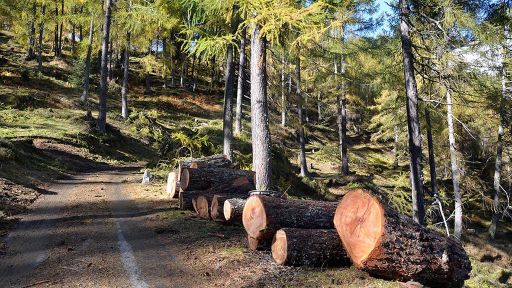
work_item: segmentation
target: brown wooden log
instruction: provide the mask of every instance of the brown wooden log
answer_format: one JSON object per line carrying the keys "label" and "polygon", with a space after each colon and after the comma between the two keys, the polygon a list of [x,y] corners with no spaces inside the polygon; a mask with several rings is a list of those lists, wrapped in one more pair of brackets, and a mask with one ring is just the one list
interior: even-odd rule
{"label": "brown wooden log", "polygon": [[346,250],[354,264],[359,268],[368,272],[372,275],[388,279],[403,281],[413,280],[432,287],[459,287],[463,285],[464,280],[469,278],[471,266],[468,256],[459,242],[452,238],[446,237],[437,232],[422,227],[409,218],[398,214],[383,197],[362,189],[357,189],[347,193],[338,205],[334,219],[334,224]]}
{"label": "brown wooden log", "polygon": [[245,205],[246,201],[246,199],[236,198],[232,198],[234,199],[228,199],[224,202],[223,209],[224,218],[227,222],[234,223],[242,223],[242,219],[243,209]]}
{"label": "brown wooden log", "polygon": [[196,203],[195,207],[194,207],[197,214],[200,218],[209,219],[210,219],[210,210],[209,204],[211,201],[212,194],[208,194],[206,195],[202,195],[195,198],[195,203]]}
{"label": "brown wooden log", "polygon": [[166,191],[168,194],[170,199],[176,198],[178,197],[177,190],[177,173],[178,172],[174,171],[168,174],[166,189]]}
{"label": "brown wooden log", "polygon": [[224,168],[187,168],[182,170],[180,181],[180,191],[184,191],[203,190],[222,185],[233,185],[233,182],[241,177],[245,177],[252,183],[254,183],[254,174],[252,171]]}
{"label": "brown wooden log", "polygon": [[181,178],[181,174],[183,169],[190,168],[209,168],[207,167],[213,168],[217,167],[224,168],[235,168],[233,162],[228,159],[226,155],[222,154],[218,154],[200,158],[188,159],[180,161],[178,164],[177,173],[178,171],[178,182]]}
{"label": "brown wooden log", "polygon": [[349,266],[351,261],[343,247],[340,239],[335,229],[308,229],[284,228],[277,231],[272,242],[272,257],[279,265],[302,266],[322,267],[345,266]]}
{"label": "brown wooden log", "polygon": [[233,198],[243,200],[247,198],[249,196],[248,193],[239,193],[235,194],[215,194],[212,199],[211,202],[210,208],[211,214],[211,218],[215,221],[226,221],[226,219],[224,215],[224,205],[225,201]]}
{"label": "brown wooden log", "polygon": [[242,195],[248,194],[248,192],[254,189],[253,183],[252,185],[246,177],[240,177],[234,180],[233,180],[231,184],[227,184],[221,185],[204,190],[186,191],[179,191],[179,201],[180,209],[187,210],[192,210],[198,212],[194,206],[197,197],[202,196],[208,197],[207,198],[208,203],[211,203],[212,198],[216,194],[234,195],[236,197],[242,197]]}
{"label": "brown wooden log", "polygon": [[315,201],[295,200],[287,200],[279,198],[266,196],[254,195],[249,197],[244,207],[242,219],[244,227],[248,234],[252,237],[259,240],[264,239],[272,239],[276,231],[284,227],[291,228],[326,229],[330,229],[335,228],[332,221],[337,206],[336,202]]}
{"label": "brown wooden log", "polygon": [[259,240],[254,238],[249,235],[248,234],[247,239],[248,248],[253,251],[260,251],[269,250],[269,249],[271,246],[271,240],[267,239],[261,239]]}

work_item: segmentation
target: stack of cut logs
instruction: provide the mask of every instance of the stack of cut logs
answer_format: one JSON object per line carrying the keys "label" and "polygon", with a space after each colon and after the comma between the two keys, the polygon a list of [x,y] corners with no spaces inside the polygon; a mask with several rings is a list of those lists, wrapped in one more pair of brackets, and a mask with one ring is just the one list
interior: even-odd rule
{"label": "stack of cut logs", "polygon": [[254,174],[250,171],[236,169],[234,164],[223,155],[214,155],[209,157],[180,161],[176,171],[169,174],[167,188],[170,198],[179,198],[179,208],[195,211],[199,217],[225,223],[242,224],[247,232],[247,245],[252,250],[271,250],[273,259],[280,265],[307,266],[347,266],[351,264],[375,276],[386,279],[404,281],[415,281],[431,287],[459,287],[468,279],[471,266],[467,255],[459,241],[423,227],[417,224],[409,218],[398,214],[383,196],[364,189],[356,189],[346,193],[340,202],[295,200],[263,195],[254,190]]}

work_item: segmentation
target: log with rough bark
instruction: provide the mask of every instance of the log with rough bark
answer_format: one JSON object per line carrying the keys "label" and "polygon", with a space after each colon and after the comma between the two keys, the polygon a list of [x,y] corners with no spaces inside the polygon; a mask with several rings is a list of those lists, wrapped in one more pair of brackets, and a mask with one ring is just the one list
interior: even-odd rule
{"label": "log with rough bark", "polygon": [[403,281],[413,280],[432,287],[460,287],[469,276],[471,265],[468,257],[460,243],[454,239],[446,237],[435,231],[428,230],[407,217],[399,215],[395,210],[388,205],[386,200],[381,196],[362,189],[357,189],[347,193],[338,205],[334,219],[334,224],[346,250],[355,266],[368,272],[372,275],[388,279]]}
{"label": "log with rough bark", "polygon": [[244,175],[234,180],[229,184],[220,185],[209,189],[204,190],[186,191],[179,191],[179,205],[180,209],[187,210],[193,210],[197,212],[192,203],[193,200],[200,196],[206,196],[209,204],[211,203],[211,199],[215,194],[238,195],[243,195],[254,189],[253,183],[248,180]]}
{"label": "log with rough bark", "polygon": [[[245,199],[249,196],[248,193],[242,193],[238,194],[218,194],[214,195],[211,201],[210,212],[211,210],[211,218],[216,221],[226,221],[226,219],[224,215],[224,205],[225,201],[232,199],[234,199],[241,200],[245,202],[244,198]],[[241,217],[241,212],[240,215]]]}
{"label": "log with rough bark", "polygon": [[184,191],[203,190],[222,185],[232,185],[233,182],[241,177],[246,177],[250,183],[254,183],[254,173],[250,171],[244,170],[224,168],[216,168],[208,167],[206,168],[187,168],[182,170],[180,180],[180,191]]}
{"label": "log with rough bark", "polygon": [[168,194],[170,199],[172,199],[178,196],[177,192],[176,194],[177,186],[177,173],[178,172],[174,171],[168,174],[166,189],[166,191]]}
{"label": "log with rough bark", "polygon": [[335,229],[308,229],[284,228],[277,231],[272,242],[272,257],[279,265],[302,266],[311,266],[316,267],[349,266],[351,261],[343,247],[340,239]]}
{"label": "log with rough bark", "polygon": [[287,200],[279,198],[266,196],[254,195],[249,197],[244,207],[242,219],[244,227],[248,234],[252,237],[259,240],[264,239],[272,239],[276,231],[284,227],[291,228],[324,229],[330,229],[335,228],[332,221],[337,206],[337,202],[294,200]]}
{"label": "log with rough bark", "polygon": [[258,251],[269,250],[269,249],[271,245],[271,240],[267,239],[261,239],[259,240],[254,238],[249,235],[248,234],[247,239],[248,248],[253,251]]}
{"label": "log with rough bark", "polygon": [[242,223],[242,219],[243,209],[245,205],[246,201],[246,199],[236,198],[232,198],[234,199],[228,199],[224,202],[223,209],[224,218],[227,222],[236,223]]}
{"label": "log with rough bark", "polygon": [[228,159],[226,155],[222,154],[215,154],[217,155],[206,156],[208,157],[189,159],[183,160],[178,163],[178,182],[180,179],[182,170],[188,168],[209,168],[207,167],[213,168],[217,167],[222,168],[234,168],[234,165],[231,160]]}

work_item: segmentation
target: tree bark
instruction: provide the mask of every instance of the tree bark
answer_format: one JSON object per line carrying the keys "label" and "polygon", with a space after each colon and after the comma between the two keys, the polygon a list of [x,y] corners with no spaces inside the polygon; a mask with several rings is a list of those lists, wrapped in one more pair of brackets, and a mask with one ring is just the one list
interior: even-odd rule
{"label": "tree bark", "polygon": [[455,138],[455,134],[453,122],[452,99],[449,87],[445,87],[447,88],[446,94],[447,110],[448,134],[449,138],[450,160],[451,164],[452,176],[453,189],[455,206],[454,229],[454,236],[458,239],[460,239],[462,234],[462,202],[460,190],[459,185],[460,181],[460,177],[458,165],[457,160],[457,155]]}
{"label": "tree bark", "polygon": [[256,173],[256,190],[269,190],[271,183],[271,165],[270,167],[271,157],[270,148],[271,142],[268,119],[267,90],[266,59],[266,39],[260,35],[260,26],[253,24],[251,42],[251,58],[250,62],[251,72],[250,76],[251,88],[251,120],[253,163],[253,168]]}
{"label": "tree bark", "polygon": [[124,59],[123,72],[123,80],[121,92],[122,108],[121,114],[123,118],[123,119],[127,119],[129,115],[128,105],[129,73],[129,62],[130,41],[131,33],[127,31],[126,39],[126,43]]}
{"label": "tree bark", "polygon": [[244,92],[244,85],[246,80],[245,73],[245,68],[246,56],[245,52],[247,39],[246,34],[247,26],[243,26],[241,33],[240,47],[239,60],[238,75],[237,92],[237,97],[235,123],[235,134],[240,134],[242,130],[242,107]]}
{"label": "tree bark", "polygon": [[357,189],[346,193],[338,206],[334,218],[334,224],[346,250],[355,266],[375,276],[404,282],[412,280],[431,287],[461,287],[464,281],[469,278],[471,267],[469,259],[460,242],[453,238],[446,237],[435,231],[429,230],[416,223],[409,218],[398,214],[394,209],[387,205],[388,201],[382,197],[362,189]]}
{"label": "tree bark", "polygon": [[99,111],[97,127],[99,133],[106,133],[106,123],[107,109],[106,105],[107,91],[107,77],[108,51],[108,47],[110,35],[110,31],[112,4],[112,0],[106,0],[107,4],[105,16],[105,20],[103,28],[103,39],[102,43],[101,66],[100,86],[99,97]]}
{"label": "tree bark", "polygon": [[297,47],[296,66],[296,98],[298,110],[299,124],[299,143],[300,153],[299,157],[300,161],[300,176],[305,177],[309,177],[309,172],[308,172],[306,156],[305,151],[305,135],[304,128],[305,122],[304,124],[303,105],[303,99],[301,91],[301,84],[300,61],[300,49],[301,48]]}
{"label": "tree bark", "polygon": [[186,168],[212,168],[216,167],[223,168],[235,168],[235,165],[223,154],[217,154],[215,155],[207,156],[207,157],[183,160],[178,163],[177,171],[178,173],[178,182],[180,179],[182,170]]}
{"label": "tree bark", "polygon": [[272,256],[276,263],[281,265],[298,266],[323,267],[329,267],[350,266],[351,262],[345,250],[335,229],[310,229],[282,228],[276,232],[272,242]]}
{"label": "tree bark", "polygon": [[88,97],[90,85],[90,68],[91,62],[92,46],[93,42],[94,22],[94,15],[91,14],[91,19],[90,24],[89,35],[87,51],[85,63],[84,80],[83,92],[80,99],[82,103],[84,103],[88,112],[90,111],[88,101]]}
{"label": "tree bark", "polygon": [[224,219],[228,222],[233,223],[242,223],[242,219],[243,209],[245,205],[246,201],[246,199],[236,198],[231,198],[233,199],[228,199],[224,201],[223,210]]}
{"label": "tree bark", "polygon": [[[41,19],[39,25],[39,30],[38,49],[38,70],[41,74],[42,72],[42,63],[43,39],[44,23],[44,19]],[[42,7],[42,18],[44,18],[46,10],[46,4],[43,4]]]}
{"label": "tree bark", "polygon": [[266,196],[257,196],[255,195],[248,198],[243,211],[243,224],[246,231],[250,236],[256,239],[272,239],[276,231],[284,227],[291,228],[324,229],[330,229],[334,228],[333,221],[334,213],[337,206],[336,202],[313,201],[295,200],[287,200],[279,198]]}
{"label": "tree bark", "polygon": [[58,4],[56,1],[55,6],[55,21],[54,38],[54,42],[53,47],[54,57],[60,56],[59,55],[59,32],[59,27],[58,18],[59,12],[58,8]]}
{"label": "tree bark", "polygon": [[408,21],[409,9],[407,0],[399,0],[400,12],[400,28],[402,48],[402,54],[404,69],[405,86],[407,98],[407,116],[410,162],[410,174],[412,190],[413,212],[413,219],[421,225],[425,225],[425,216],[422,167],[422,157],[421,138],[419,118],[417,107],[418,105],[418,95],[415,77],[414,66],[413,62],[414,60],[412,49],[412,44],[409,33],[409,26]]}

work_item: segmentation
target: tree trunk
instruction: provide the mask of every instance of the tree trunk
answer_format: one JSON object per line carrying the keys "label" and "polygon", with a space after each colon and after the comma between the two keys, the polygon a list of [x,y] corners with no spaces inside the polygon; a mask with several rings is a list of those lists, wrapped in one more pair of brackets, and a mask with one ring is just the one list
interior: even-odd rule
{"label": "tree trunk", "polygon": [[450,158],[452,174],[453,189],[455,206],[454,231],[454,236],[458,239],[460,239],[462,234],[462,202],[460,190],[459,188],[460,178],[459,170],[457,160],[457,155],[455,138],[455,134],[453,122],[452,99],[449,87],[445,87],[447,88],[446,94],[447,110],[448,132],[449,140]]}
{"label": "tree trunk", "polygon": [[58,55],[61,56],[62,56],[62,49],[63,45],[62,40],[63,32],[63,28],[64,18],[63,20],[64,14],[64,0],[62,0],[61,3],[61,19],[59,35]]}
{"label": "tree trunk", "polygon": [[286,81],[285,76],[286,78],[286,72],[285,72],[287,65],[287,60],[285,56],[283,52],[282,62],[281,81],[281,126],[286,128],[287,112],[288,106],[287,102],[286,87]]}
{"label": "tree trunk", "polygon": [[252,171],[215,167],[203,167],[199,168],[186,168],[181,171],[180,182],[180,187],[181,191],[203,190],[224,184],[230,184],[241,177],[245,177],[250,183],[254,183],[254,176]]}
{"label": "tree trunk", "polygon": [[[225,82],[224,100],[223,123],[223,150],[225,155],[231,160],[233,156],[232,144],[233,138],[233,100],[235,91],[234,86],[235,71],[234,68],[234,48],[232,44],[228,44],[226,49],[226,59]],[[233,7],[233,14],[231,20],[231,32],[236,29],[235,17],[235,13],[237,9],[235,4]]]}
{"label": "tree trunk", "polygon": [[[233,199],[242,200],[247,198],[248,196],[248,192],[243,192],[245,193],[222,194],[218,194],[214,195],[211,201],[210,212],[211,210],[211,217],[213,220],[220,221],[225,221],[227,220],[224,215],[224,204],[226,200]],[[231,217],[230,212],[228,215]]]}
{"label": "tree trunk", "polygon": [[94,24],[94,15],[91,15],[91,17],[89,35],[87,51],[85,63],[84,80],[83,92],[80,99],[82,103],[84,103],[88,112],[90,111],[88,103],[88,98],[90,83],[90,76],[89,78],[90,73],[91,57],[93,40]]}
{"label": "tree trunk", "polygon": [[244,85],[246,80],[245,73],[245,67],[246,57],[245,53],[247,40],[246,37],[246,31],[248,27],[244,26],[241,32],[240,48],[239,59],[238,76],[237,91],[236,114],[235,119],[235,134],[240,134],[242,130],[242,105],[244,93]]}
{"label": "tree trunk", "polygon": [[129,86],[128,88],[129,82],[129,61],[130,41],[131,33],[127,31],[125,53],[124,57],[123,74],[123,80],[121,93],[122,99],[122,110],[121,112],[123,119],[127,119],[129,115],[128,106],[128,92]]}
{"label": "tree trunk", "polygon": [[113,80],[113,41],[111,38],[109,46],[108,59],[108,80],[111,81]]}
{"label": "tree trunk", "polygon": [[55,23],[54,38],[54,42],[53,47],[54,57],[60,56],[59,55],[59,29],[58,16],[59,14],[58,5],[59,4],[55,3]]}
{"label": "tree trunk", "polygon": [[72,45],[71,49],[72,55],[75,55],[76,43],[75,39],[76,37],[76,27],[74,23],[72,25],[72,33],[71,37],[72,37],[71,41]]}
{"label": "tree trunk", "polygon": [[452,238],[446,237],[435,231],[428,230],[409,218],[398,214],[394,209],[387,205],[388,201],[377,195],[362,189],[357,189],[346,193],[337,208],[334,218],[334,224],[346,250],[355,266],[373,275],[388,279],[403,281],[413,280],[432,287],[460,287],[469,276],[471,265],[469,259],[460,242]]}
{"label": "tree trunk", "polygon": [[[38,49],[38,70],[41,74],[42,72],[42,59],[43,41],[44,21],[44,19],[41,19],[39,25],[39,30]],[[42,18],[44,18],[46,10],[46,4],[43,4],[42,7]]]}
{"label": "tree trunk", "polygon": [[321,103],[321,93],[319,90],[318,94],[317,103],[318,121],[320,121],[322,120]]}
{"label": "tree trunk", "polygon": [[111,14],[112,6],[112,0],[106,0],[107,3],[103,33],[103,35],[101,61],[100,92],[99,90],[99,111],[97,128],[100,133],[106,133],[106,123],[107,109],[106,105],[107,91],[107,81],[108,47],[110,35]]}
{"label": "tree trunk", "polygon": [[235,223],[242,223],[242,219],[243,209],[245,205],[246,201],[246,199],[236,198],[231,198],[233,199],[228,199],[224,201],[223,210],[224,219],[228,222]]}
{"label": "tree trunk", "polygon": [[[339,134],[339,141],[341,160],[341,171],[342,175],[349,175],[349,168],[348,164],[349,158],[348,159],[347,136],[347,126],[346,103],[346,90],[345,67],[345,59],[343,54],[341,57],[341,105],[339,105],[340,109],[338,110],[339,118],[338,122],[339,124],[338,130]],[[339,101],[339,99],[336,100]]]}
{"label": "tree trunk", "polygon": [[27,53],[26,60],[30,60],[34,59],[35,55],[34,49],[35,43],[35,27],[37,8],[36,1],[33,1],[32,8],[32,18],[29,27],[29,40]]}
{"label": "tree trunk", "polygon": [[411,183],[412,189],[413,219],[421,225],[425,225],[425,216],[422,167],[422,157],[421,138],[419,118],[417,107],[418,105],[418,95],[415,77],[414,66],[413,62],[414,60],[412,49],[412,43],[409,34],[409,26],[408,18],[409,10],[407,0],[399,0],[400,12],[400,28],[402,47],[402,51],[404,70],[405,86],[407,98],[407,118],[409,141]]}
{"label": "tree trunk", "polygon": [[251,72],[250,76],[251,88],[251,120],[253,163],[253,168],[256,173],[256,190],[269,190],[271,183],[271,158],[270,147],[271,143],[269,125],[267,98],[266,52],[266,39],[260,35],[260,27],[253,23],[251,42],[251,58],[250,62]]}
{"label": "tree trunk", "polygon": [[266,196],[250,196],[246,203],[243,212],[243,224],[246,231],[250,236],[256,239],[272,239],[276,231],[284,227],[291,228],[324,229],[329,229],[334,228],[332,220],[337,206],[336,202],[313,201],[295,200],[287,200],[279,198]]}
{"label": "tree trunk", "polygon": [[[506,113],[505,115],[504,99],[507,99],[507,85],[506,87],[507,79],[507,68],[504,60],[503,62],[502,75],[501,83],[502,81],[502,97],[500,101],[499,111],[500,119],[498,130],[498,136],[496,146],[496,155],[494,177],[493,186],[494,190],[493,207],[493,213],[490,226],[489,228],[489,232],[491,239],[495,239],[497,226],[501,215],[500,210],[500,204],[499,197],[501,189],[501,175],[502,165],[503,143],[503,138],[505,121]],[[508,26],[505,28],[508,29]]]}
{"label": "tree trunk", "polygon": [[335,229],[308,229],[284,228],[277,231],[273,239],[271,248],[272,252],[272,256],[276,263],[280,265],[319,267],[327,267],[350,266],[351,262],[345,250]]}
{"label": "tree trunk", "polygon": [[299,124],[299,143],[300,153],[299,157],[300,161],[300,176],[305,177],[309,176],[305,151],[305,137],[304,128],[305,122],[304,124],[303,105],[303,99],[301,91],[301,85],[300,62],[300,48],[297,48],[296,65],[296,98],[298,110]]}

